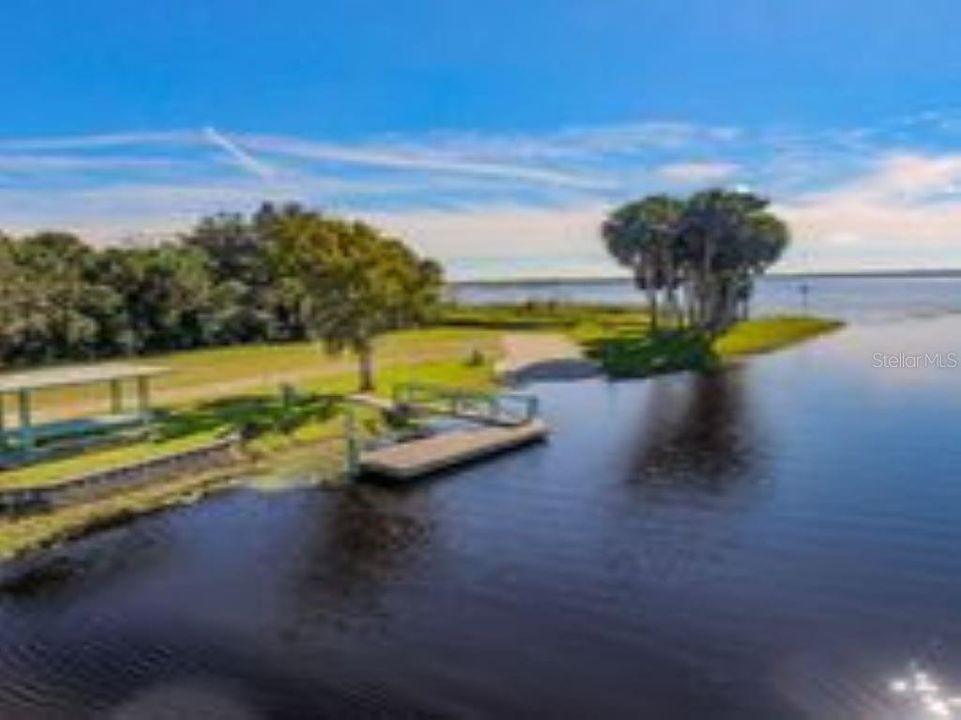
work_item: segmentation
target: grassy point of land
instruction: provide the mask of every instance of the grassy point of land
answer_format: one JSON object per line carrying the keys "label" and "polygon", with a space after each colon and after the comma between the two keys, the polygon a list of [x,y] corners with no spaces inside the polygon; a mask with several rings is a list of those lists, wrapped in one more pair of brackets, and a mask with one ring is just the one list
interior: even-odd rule
{"label": "grassy point of land", "polygon": [[609,376],[616,378],[639,378],[682,370],[707,371],[740,357],[767,353],[798,344],[841,327],[842,322],[806,316],[778,316],[740,322],[712,341],[697,333],[684,330],[662,331],[656,334],[622,329],[611,333],[580,337],[588,355],[599,362]]}
{"label": "grassy point of land", "polygon": [[765,353],[788,347],[840,328],[844,324],[839,321],[808,316],[772,316],[738,323],[715,341],[714,349],[722,358],[726,358]]}
{"label": "grassy point of land", "polygon": [[489,330],[515,331],[519,330],[563,332],[581,345],[589,357],[598,361],[610,377],[637,378],[681,370],[703,371],[740,356],[765,353],[787,347],[836,329],[843,324],[837,321],[808,316],[774,316],[739,322],[712,342],[699,333],[686,330],[663,330],[655,334],[650,330],[650,318],[641,307],[561,303],[547,301],[479,306],[451,306],[444,312],[443,323]]}

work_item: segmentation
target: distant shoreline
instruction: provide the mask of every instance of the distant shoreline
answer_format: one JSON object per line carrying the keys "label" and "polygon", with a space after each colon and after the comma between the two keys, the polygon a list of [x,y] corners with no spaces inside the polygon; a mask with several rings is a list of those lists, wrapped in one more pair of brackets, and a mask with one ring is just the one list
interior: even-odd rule
{"label": "distant shoreline", "polygon": [[[794,280],[807,278],[868,279],[961,278],[961,267],[960,269],[863,271],[769,273],[763,277],[774,280]],[[582,285],[595,284],[613,285],[632,281],[629,276],[607,276],[605,277],[527,277],[496,279],[457,280],[446,283],[452,287],[525,285],[529,286],[562,284],[567,285]]]}

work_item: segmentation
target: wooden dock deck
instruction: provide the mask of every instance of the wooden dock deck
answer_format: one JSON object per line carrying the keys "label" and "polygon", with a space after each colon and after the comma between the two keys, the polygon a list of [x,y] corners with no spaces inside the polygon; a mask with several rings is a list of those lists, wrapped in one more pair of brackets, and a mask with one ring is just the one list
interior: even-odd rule
{"label": "wooden dock deck", "polygon": [[459,430],[361,453],[359,459],[360,469],[364,472],[393,479],[404,480],[428,474],[544,439],[548,433],[548,426],[539,418],[526,423],[512,426],[490,426],[471,429]]}

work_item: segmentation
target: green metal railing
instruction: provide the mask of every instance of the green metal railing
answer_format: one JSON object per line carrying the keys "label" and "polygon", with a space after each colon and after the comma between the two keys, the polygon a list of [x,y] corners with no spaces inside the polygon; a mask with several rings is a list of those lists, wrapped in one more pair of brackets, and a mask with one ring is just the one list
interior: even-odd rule
{"label": "green metal railing", "polygon": [[516,425],[528,422],[537,417],[539,411],[538,398],[534,395],[518,393],[499,393],[470,390],[434,384],[420,383],[402,383],[394,386],[393,399],[397,406],[409,406],[456,417],[468,418],[498,424]]}
{"label": "green metal railing", "polygon": [[[408,382],[395,385],[392,394],[393,405],[399,410],[406,408],[416,411],[467,419],[488,424],[513,426],[528,423],[539,415],[539,403],[536,395],[510,392],[504,393],[478,391],[427,383]],[[359,427],[355,404],[343,402],[344,472],[348,478],[355,477],[360,469],[360,457],[365,442]]]}

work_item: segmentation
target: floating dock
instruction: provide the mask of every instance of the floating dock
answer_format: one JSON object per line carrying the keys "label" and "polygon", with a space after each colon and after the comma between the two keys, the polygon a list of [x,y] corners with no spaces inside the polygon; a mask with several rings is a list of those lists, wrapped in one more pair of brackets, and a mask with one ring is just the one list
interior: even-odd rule
{"label": "floating dock", "polygon": [[407,480],[429,474],[545,439],[548,433],[548,427],[541,419],[534,419],[524,423],[510,426],[490,426],[454,431],[360,453],[359,464],[361,472],[397,480]]}

